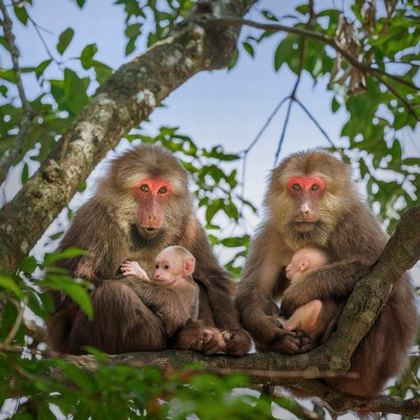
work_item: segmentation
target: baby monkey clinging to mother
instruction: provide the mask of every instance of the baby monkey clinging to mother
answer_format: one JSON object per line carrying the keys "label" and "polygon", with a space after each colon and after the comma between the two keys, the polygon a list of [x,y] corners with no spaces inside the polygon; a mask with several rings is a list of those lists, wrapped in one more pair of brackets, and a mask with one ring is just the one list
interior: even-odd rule
{"label": "baby monkey clinging to mother", "polygon": [[[199,288],[192,278],[195,268],[196,260],[192,253],[182,246],[169,246],[160,252],[155,259],[155,270],[153,276],[153,281],[169,288],[174,292],[173,299],[178,304],[174,306],[174,310],[180,309],[185,310],[189,313],[190,317],[185,323],[198,320],[199,308]],[[214,340],[218,342],[221,347],[226,346],[225,339],[229,339],[225,332],[221,333],[218,329],[206,328],[203,335],[196,338],[198,339],[187,347],[187,348],[199,351],[203,350],[203,346],[208,345],[209,341]],[[121,271],[124,276],[133,276],[147,281],[151,281],[146,272],[136,261],[125,261],[121,266]],[[162,299],[160,302],[155,300],[151,302],[150,309],[155,311],[165,326],[169,323],[176,314],[167,311],[165,307],[167,304],[167,299]],[[165,328],[168,335],[173,333]]]}

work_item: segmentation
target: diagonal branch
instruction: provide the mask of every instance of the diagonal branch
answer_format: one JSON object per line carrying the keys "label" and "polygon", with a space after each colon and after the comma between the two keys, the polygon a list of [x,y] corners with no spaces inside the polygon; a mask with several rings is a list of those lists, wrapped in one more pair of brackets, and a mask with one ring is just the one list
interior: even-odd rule
{"label": "diagonal branch", "polygon": [[316,126],[320,131],[331,146],[332,148],[336,149],[336,147],[330,136],[329,136],[325,130],[310,111],[309,110],[296,96],[294,100],[301,108],[306,114],[309,118]]}
{"label": "diagonal branch", "polygon": [[[41,167],[12,200],[0,210],[0,266],[9,271],[13,271],[21,258],[27,254],[49,225],[68,202],[93,169],[109,150],[116,146],[122,137],[147,118],[159,103],[184,82],[200,71],[220,69],[227,66],[236,48],[239,29],[221,28],[206,29],[194,22],[184,21],[174,28],[165,39],[155,44],[144,53],[121,67],[103,84],[92,98],[91,102],[83,109],[69,130],[61,138],[56,150],[46,159]],[[214,10],[225,15],[243,16],[256,0],[218,0],[211,3]],[[19,223],[14,222],[18,214]]]}
{"label": "diagonal branch", "polygon": [[8,171],[22,151],[24,141],[30,127],[33,112],[27,99],[22,80],[21,71],[19,64],[19,51],[15,42],[15,37],[13,33],[13,26],[12,21],[8,13],[7,8],[3,0],[0,0],[0,9],[4,18],[0,21],[4,31],[4,38],[11,57],[13,70],[16,78],[16,84],[21,103],[22,104],[23,114],[20,123],[19,131],[16,137],[13,147],[4,153],[0,160],[0,185],[6,180]]}
{"label": "diagonal branch", "polygon": [[[277,147],[275,154],[274,161],[274,167],[277,163],[285,137],[287,127],[289,122],[291,111],[292,105],[296,95],[297,90],[301,80],[302,74],[304,67],[306,47],[306,39],[304,36],[301,41],[300,51],[299,64],[298,76],[294,86],[289,96],[289,102],[285,118],[282,129],[282,131]],[[308,4],[309,10],[309,16],[308,21],[305,27],[309,29],[314,17],[314,4],[313,0],[310,0]]]}

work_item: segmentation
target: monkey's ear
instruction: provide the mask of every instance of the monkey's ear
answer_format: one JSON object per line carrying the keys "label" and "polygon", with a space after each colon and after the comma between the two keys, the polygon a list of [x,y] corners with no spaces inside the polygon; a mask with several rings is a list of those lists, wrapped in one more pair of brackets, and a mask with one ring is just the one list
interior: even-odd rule
{"label": "monkey's ear", "polygon": [[305,271],[309,266],[309,259],[306,255],[299,264],[299,271]]}
{"label": "monkey's ear", "polygon": [[195,259],[191,258],[186,258],[184,261],[183,265],[184,267],[184,272],[186,276],[191,276],[193,273],[195,269]]}

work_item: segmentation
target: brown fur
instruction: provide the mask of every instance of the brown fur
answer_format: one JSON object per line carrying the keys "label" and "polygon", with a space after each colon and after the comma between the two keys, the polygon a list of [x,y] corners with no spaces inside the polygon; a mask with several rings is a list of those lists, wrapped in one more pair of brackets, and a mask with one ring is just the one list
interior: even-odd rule
{"label": "brown fur", "polygon": [[[266,216],[252,242],[242,278],[237,290],[236,303],[243,324],[256,340],[260,349],[272,349],[292,354],[303,349],[300,338],[285,334],[272,312],[272,300],[282,294],[282,311],[289,317],[295,309],[315,299],[325,302],[332,299],[341,309],[341,302],[345,301],[353,289],[355,284],[370,268],[382,251],[387,239],[378,222],[366,205],[358,196],[346,165],[326,153],[313,151],[291,155],[273,170],[265,202]],[[369,396],[380,393],[386,381],[404,368],[408,350],[413,340],[416,327],[416,312],[412,288],[407,278],[403,277],[394,287],[388,300],[372,329],[358,346],[351,360],[351,370],[360,374],[360,379],[335,379],[329,382],[338,389],[354,395]],[[311,232],[300,233],[293,228],[294,206],[287,193],[285,183],[291,176],[317,175],[323,177],[327,186],[319,204],[320,222]],[[333,262],[308,275],[301,281],[289,286],[284,274],[284,268],[289,262],[294,251],[307,246],[324,246]],[[333,329],[327,324],[327,330]]]}
{"label": "brown fur", "polygon": [[[94,196],[78,210],[71,226],[60,245],[61,250],[72,245],[85,249],[90,253],[86,256],[65,260],[62,265],[74,275],[82,275],[98,287],[92,294],[95,317],[90,322],[72,301],[60,293],[55,296],[56,310],[48,325],[49,344],[57,351],[76,353],[82,352],[85,345],[91,345],[111,353],[148,350],[161,350],[168,347],[167,336],[173,334],[189,318],[177,305],[177,295],[158,284],[145,282],[131,277],[121,278],[119,268],[123,261],[131,260],[136,261],[150,274],[154,270],[153,262],[158,252],[171,245],[182,245],[196,257],[194,280],[200,287],[200,307],[199,314],[202,324],[195,324],[196,336],[202,334],[203,325],[232,331],[232,338],[225,349],[228,353],[236,355],[244,354],[249,350],[251,342],[248,334],[241,327],[232,301],[233,285],[228,276],[215,259],[204,231],[193,210],[191,195],[188,190],[187,174],[175,157],[160,147],[149,145],[142,145],[131,149],[111,162],[108,173],[100,183]],[[169,179],[173,187],[173,192],[165,207],[163,225],[156,237],[147,239],[141,236],[136,224],[136,213],[139,205],[131,190],[133,183],[145,176]],[[157,310],[170,312],[166,325],[156,314]],[[216,337],[211,340],[215,347],[221,348],[220,340]]]}

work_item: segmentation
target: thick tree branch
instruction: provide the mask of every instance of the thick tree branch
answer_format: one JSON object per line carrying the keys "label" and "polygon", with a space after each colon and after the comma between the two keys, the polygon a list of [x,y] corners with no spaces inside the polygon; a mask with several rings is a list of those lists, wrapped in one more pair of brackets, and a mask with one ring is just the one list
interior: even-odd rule
{"label": "thick tree branch", "polygon": [[[13,271],[21,258],[27,254],[49,225],[68,202],[93,169],[109,150],[117,145],[122,136],[147,118],[157,105],[179,86],[199,71],[223,68],[227,66],[236,47],[238,29],[220,28],[205,29],[197,23],[186,21],[173,30],[167,38],[157,43],[140,56],[118,69],[100,88],[90,102],[74,122],[71,128],[62,138],[57,148],[47,159],[36,173],[23,187],[11,202],[0,211],[0,266],[9,271]],[[211,3],[215,16],[226,15],[242,16],[246,13],[255,0],[235,0],[225,1],[219,0]],[[14,219],[19,215],[19,220]]]}
{"label": "thick tree branch", "polygon": [[[313,379],[329,376],[345,374],[349,367],[350,357],[362,338],[370,329],[386,301],[394,283],[417,262],[420,256],[420,206],[416,206],[407,211],[403,216],[397,228],[371,272],[359,281],[350,297],[338,324],[336,331],[326,344],[308,353],[294,356],[288,356],[276,353],[256,353],[240,358],[218,355],[209,357],[199,353],[180,351],[146,352],[110,356],[111,361],[117,363],[127,363],[134,366],[155,366],[162,369],[180,369],[187,365],[201,366],[205,370],[222,373],[242,372],[248,375],[253,383],[290,386],[301,388],[306,394],[320,397],[337,411],[345,411],[351,409],[363,409],[373,411],[382,411],[410,415],[419,415],[420,403],[417,399],[404,401],[386,397],[381,397],[370,400],[346,396],[329,388],[323,383]],[[68,359],[89,369],[94,369],[97,365],[93,356],[67,356]]]}
{"label": "thick tree branch", "polygon": [[[251,383],[260,384],[279,385],[296,389],[301,391],[306,395],[319,398],[328,403],[331,408],[338,412],[361,409],[376,412],[394,413],[412,416],[420,415],[420,401],[416,399],[403,400],[386,396],[382,396],[372,399],[366,399],[349,396],[331,389],[324,382],[311,378],[319,372],[316,368],[310,368],[305,372],[300,371],[301,378],[296,378],[293,371],[277,371],[278,367],[284,365],[283,369],[288,369],[286,361],[292,357],[269,353],[252,354],[241,358],[235,358],[227,356],[205,356],[201,354],[187,351],[164,351],[162,352],[145,352],[110,356],[110,363],[125,364],[140,368],[147,366],[153,366],[164,371],[182,369],[187,365],[202,366],[202,370],[194,369],[192,373],[208,372],[218,374],[226,374],[239,373],[247,375]],[[67,356],[66,359],[88,370],[95,370],[98,366],[94,356]],[[265,365],[266,376],[261,373],[256,366]],[[277,398],[276,391],[272,397]]]}
{"label": "thick tree branch", "polygon": [[[332,336],[326,346],[331,355],[340,355],[341,361],[348,361],[359,343],[364,336],[371,328],[382,308],[386,302],[391,291],[393,284],[399,280],[403,274],[417,263],[420,257],[420,206],[416,206],[406,211],[380,257],[370,273],[357,283],[338,322],[337,330]],[[335,370],[334,366],[330,365],[330,370]],[[369,295],[369,299],[363,298]]]}

